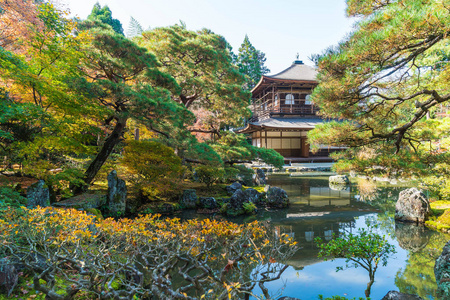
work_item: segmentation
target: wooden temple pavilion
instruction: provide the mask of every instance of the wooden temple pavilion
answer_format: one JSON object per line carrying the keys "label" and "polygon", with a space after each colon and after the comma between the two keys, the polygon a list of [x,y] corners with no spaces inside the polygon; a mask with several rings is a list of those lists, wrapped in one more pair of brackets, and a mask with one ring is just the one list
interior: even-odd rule
{"label": "wooden temple pavilion", "polygon": [[252,90],[252,103],[251,108],[253,115],[244,129],[238,132],[251,134],[252,143],[254,146],[274,149],[282,155],[288,162],[317,161],[331,161],[329,154],[340,149],[324,146],[316,153],[311,153],[307,138],[307,132],[317,125],[327,121],[317,115],[318,109],[310,100],[310,95],[318,83],[316,79],[317,71],[312,67],[305,65],[301,60],[296,60],[290,67],[277,74],[269,76],[263,75],[258,83]]}

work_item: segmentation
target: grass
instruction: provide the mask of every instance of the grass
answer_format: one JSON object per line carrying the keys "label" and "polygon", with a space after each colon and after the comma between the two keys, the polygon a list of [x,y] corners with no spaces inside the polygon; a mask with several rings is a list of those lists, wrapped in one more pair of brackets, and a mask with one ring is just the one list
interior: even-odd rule
{"label": "grass", "polygon": [[439,201],[435,201],[430,203],[430,206],[433,213],[433,215],[425,224],[429,227],[433,228],[440,231],[450,231],[450,201],[441,200]]}

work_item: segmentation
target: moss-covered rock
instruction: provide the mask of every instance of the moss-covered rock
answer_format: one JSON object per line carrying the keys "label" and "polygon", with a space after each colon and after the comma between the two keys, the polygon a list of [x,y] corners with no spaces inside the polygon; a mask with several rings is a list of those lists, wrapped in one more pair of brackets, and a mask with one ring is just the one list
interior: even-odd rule
{"label": "moss-covered rock", "polygon": [[87,209],[94,208],[98,209],[106,204],[106,195],[97,193],[88,192],[88,193],[81,194],[74,197],[69,198],[65,200],[54,203],[53,206],[58,207],[67,208],[71,208],[87,210]]}
{"label": "moss-covered rock", "polygon": [[95,208],[89,208],[84,210],[86,211],[86,212],[93,215],[98,219],[96,220],[102,220],[104,219],[102,214],[100,210]]}

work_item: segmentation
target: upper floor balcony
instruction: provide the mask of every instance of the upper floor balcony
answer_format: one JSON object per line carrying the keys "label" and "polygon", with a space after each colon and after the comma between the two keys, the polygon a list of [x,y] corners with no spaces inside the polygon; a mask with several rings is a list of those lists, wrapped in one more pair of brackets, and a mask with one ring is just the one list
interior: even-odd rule
{"label": "upper floor balcony", "polygon": [[303,92],[275,93],[270,92],[257,99],[253,99],[251,107],[253,115],[251,120],[252,122],[259,121],[272,117],[295,116],[315,116],[319,110],[311,101],[309,97],[310,95]]}

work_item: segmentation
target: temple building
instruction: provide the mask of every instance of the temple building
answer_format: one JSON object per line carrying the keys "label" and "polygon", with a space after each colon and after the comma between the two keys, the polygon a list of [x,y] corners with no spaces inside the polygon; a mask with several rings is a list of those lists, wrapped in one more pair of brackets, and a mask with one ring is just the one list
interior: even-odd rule
{"label": "temple building", "polygon": [[316,153],[311,153],[307,138],[307,131],[314,129],[316,125],[327,121],[317,115],[318,109],[310,100],[310,95],[318,83],[316,79],[317,71],[312,67],[305,65],[301,60],[296,60],[290,67],[277,74],[269,76],[263,75],[258,83],[252,90],[252,103],[251,108],[253,115],[246,127],[238,132],[251,134],[252,143],[254,146],[274,149],[282,155],[288,162],[317,161],[330,161],[329,154],[340,149],[339,148],[324,146]]}

